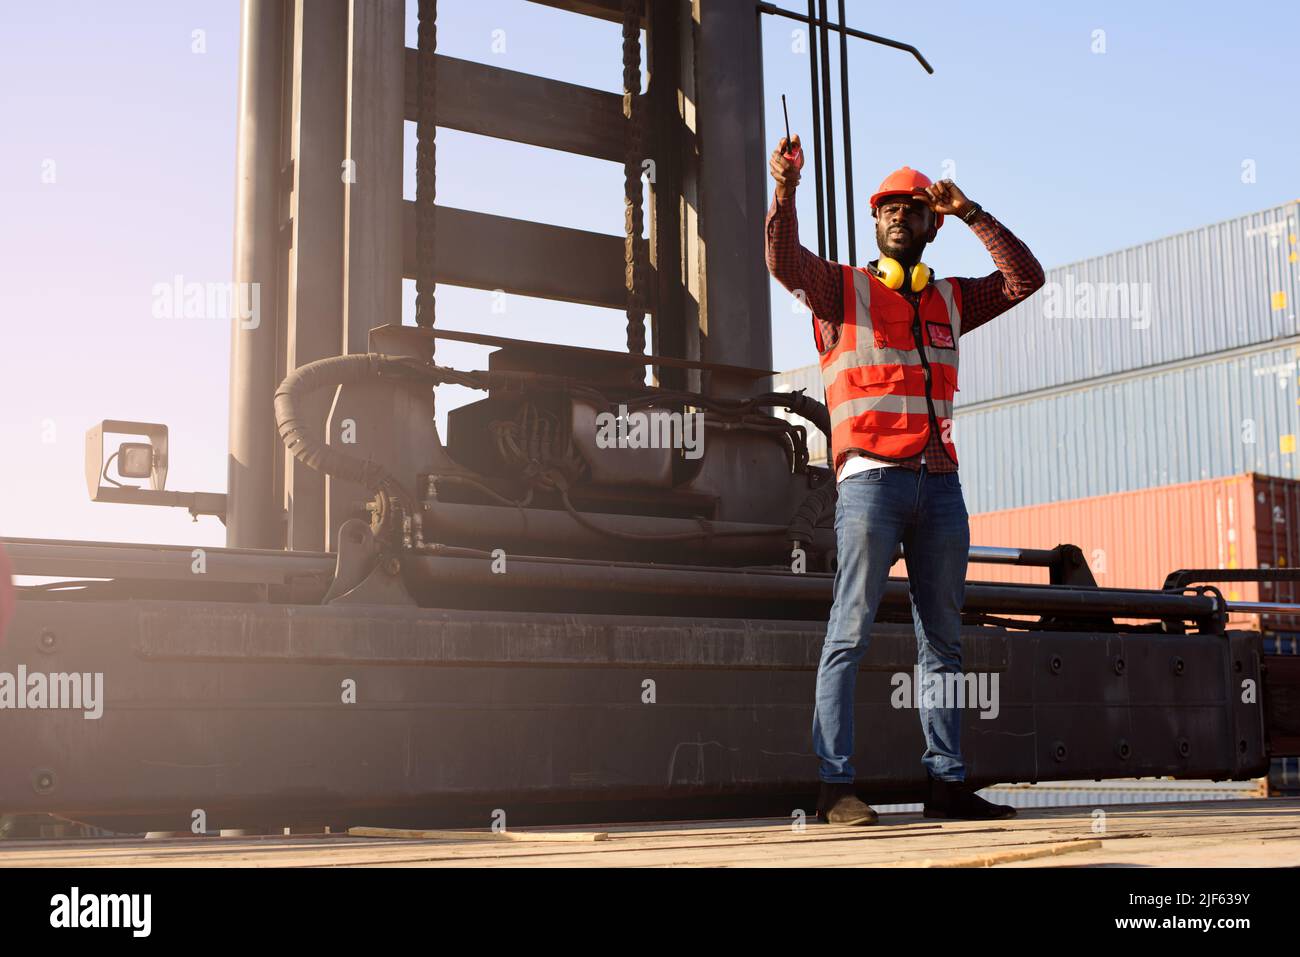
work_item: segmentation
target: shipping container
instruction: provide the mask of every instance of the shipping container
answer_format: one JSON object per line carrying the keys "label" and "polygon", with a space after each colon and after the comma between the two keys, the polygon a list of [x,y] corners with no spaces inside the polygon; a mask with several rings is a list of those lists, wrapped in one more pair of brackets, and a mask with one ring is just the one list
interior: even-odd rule
{"label": "shipping container", "polygon": [[[1299,478],[1300,391],[1297,376],[1300,346],[1257,349],[1201,359],[1158,371],[1112,377],[1101,382],[970,407],[958,394],[953,435],[959,453],[967,506],[972,514],[1254,472]],[[968,381],[963,349],[962,380]]]}
{"label": "shipping container", "polygon": [[1300,252],[1297,201],[1046,271],[1047,284],[1032,297],[961,340],[961,399],[968,403],[981,402],[1300,335]]}
{"label": "shipping container", "polygon": [[[1281,655],[1300,656],[1300,632],[1292,631],[1267,632],[1263,637],[1263,652],[1267,655]],[[1290,623],[1289,627],[1294,628],[1300,625],[1300,621]]]}
{"label": "shipping container", "polygon": [[[976,545],[1045,548],[1067,543],[1080,546],[1099,585],[1105,587],[1161,588],[1168,573],[1183,568],[1223,569],[1293,567],[1300,552],[1300,481],[1252,474],[994,512],[971,515],[971,542]],[[1300,602],[1300,582],[1216,583],[1228,600]],[[1001,565],[972,564],[967,576],[971,580],[1047,583],[1047,569]],[[1235,614],[1231,619],[1235,627],[1294,630],[1298,619]]]}
{"label": "shipping container", "polygon": [[[959,453],[967,506],[972,514],[1252,472],[1300,478],[1300,349],[1299,345],[1256,349],[1202,359],[1153,372],[1112,377],[1101,382],[970,407],[958,396],[953,434]],[[774,379],[776,391],[805,390],[808,395],[824,399],[819,366],[811,365],[780,373]],[[826,437],[812,428],[807,438],[812,464],[826,465]],[[778,415],[806,425],[802,419],[780,411]]]}

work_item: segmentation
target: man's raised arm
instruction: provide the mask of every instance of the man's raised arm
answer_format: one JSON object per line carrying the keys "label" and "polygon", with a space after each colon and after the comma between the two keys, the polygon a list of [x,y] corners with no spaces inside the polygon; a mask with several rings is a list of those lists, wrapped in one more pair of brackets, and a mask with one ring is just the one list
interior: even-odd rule
{"label": "man's raised arm", "polygon": [[843,310],[841,266],[823,259],[801,245],[798,236],[798,224],[795,206],[795,190],[799,181],[803,158],[797,134],[790,145],[784,137],[772,155],[770,169],[777,186],[765,225],[767,268],[778,282],[807,305],[822,323],[840,324]]}
{"label": "man's raised arm", "polygon": [[972,232],[984,243],[997,269],[986,277],[957,279],[962,291],[962,313],[961,336],[994,318],[1030,296],[1045,284],[1045,275],[1040,263],[1024,243],[989,213],[968,199],[961,190],[949,181],[942,181],[930,187],[931,198],[936,207],[968,222]]}

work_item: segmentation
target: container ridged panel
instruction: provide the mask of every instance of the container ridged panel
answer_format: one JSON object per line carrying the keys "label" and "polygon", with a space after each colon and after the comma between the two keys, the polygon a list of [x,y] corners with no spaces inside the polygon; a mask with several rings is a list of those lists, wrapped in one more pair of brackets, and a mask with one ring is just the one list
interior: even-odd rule
{"label": "container ridged panel", "polygon": [[1290,203],[1047,271],[1047,285],[1031,298],[962,339],[962,401],[969,404],[1262,343],[1300,334],[1300,205]]}

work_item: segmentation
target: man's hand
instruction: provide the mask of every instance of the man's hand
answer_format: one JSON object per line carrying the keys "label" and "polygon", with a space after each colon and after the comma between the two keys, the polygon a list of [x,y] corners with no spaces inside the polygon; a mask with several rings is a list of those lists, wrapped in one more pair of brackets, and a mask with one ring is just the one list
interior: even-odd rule
{"label": "man's hand", "polygon": [[804,160],[799,137],[796,133],[790,142],[783,136],[772,154],[769,166],[772,177],[777,183],[776,192],[779,199],[786,200],[793,196],[795,190],[799,183]]}
{"label": "man's hand", "polygon": [[934,183],[925,190],[930,207],[937,214],[952,215],[960,218],[974,205],[951,179],[944,179]]}

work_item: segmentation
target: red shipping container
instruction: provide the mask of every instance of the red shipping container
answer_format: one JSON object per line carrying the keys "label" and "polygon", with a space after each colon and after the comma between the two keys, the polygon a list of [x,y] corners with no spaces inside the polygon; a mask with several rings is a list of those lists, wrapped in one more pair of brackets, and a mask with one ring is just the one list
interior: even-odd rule
{"label": "red shipping container", "polygon": [[[977,545],[1049,549],[1064,542],[1080,546],[1099,586],[1160,589],[1168,573],[1181,568],[1293,568],[1300,552],[1300,480],[1248,474],[980,514],[971,516],[971,542]],[[1230,600],[1300,602],[1300,583],[1213,583]],[[1047,569],[972,563],[968,580],[1047,583]],[[1233,626],[1288,631],[1300,630],[1300,618],[1233,614]]]}

